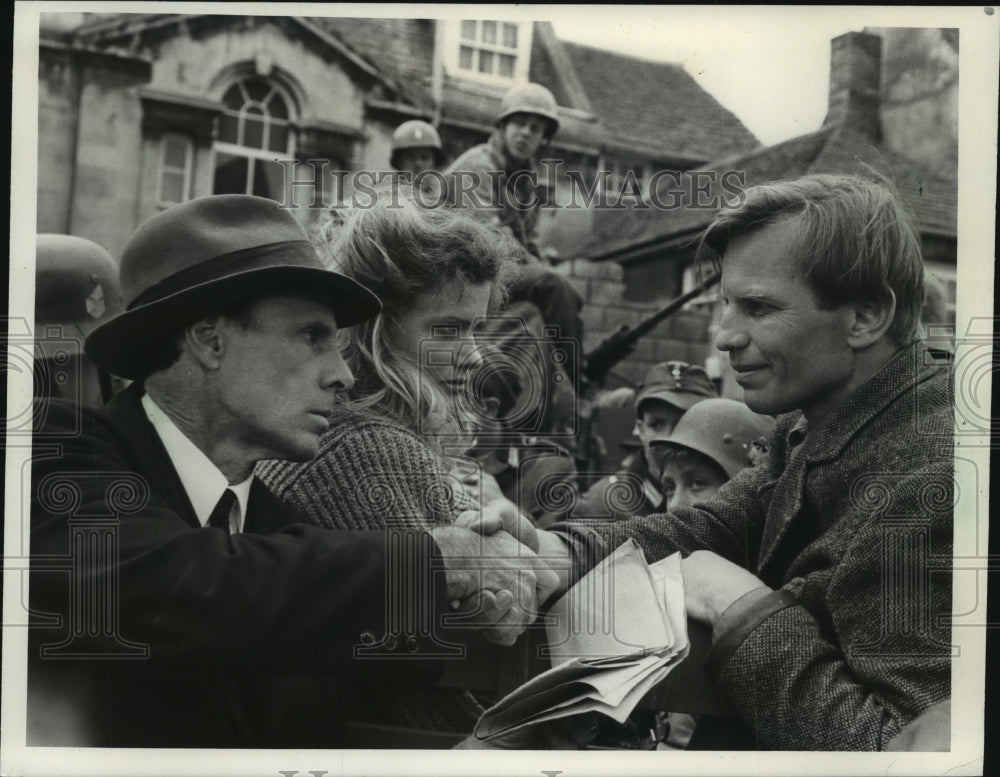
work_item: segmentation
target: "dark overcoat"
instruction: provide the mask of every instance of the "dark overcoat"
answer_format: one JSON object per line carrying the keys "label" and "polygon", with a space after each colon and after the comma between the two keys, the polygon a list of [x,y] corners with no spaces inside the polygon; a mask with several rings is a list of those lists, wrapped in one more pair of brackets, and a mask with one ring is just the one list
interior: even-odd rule
{"label": "dark overcoat", "polygon": [[257,479],[252,483],[244,532],[230,537],[220,530],[201,527],[170,459],[140,404],[142,389],[135,383],[100,411],[56,401],[37,408],[31,503],[31,602],[36,621],[30,630],[29,695],[29,744],[167,747],[228,747],[339,746],[336,711],[345,683],[369,675],[389,684],[397,674],[434,680],[441,667],[432,660],[392,661],[436,643],[426,627],[390,641],[387,607],[411,600],[443,613],[447,604],[437,547],[426,533],[388,549],[384,532],[339,532],[306,524]]}

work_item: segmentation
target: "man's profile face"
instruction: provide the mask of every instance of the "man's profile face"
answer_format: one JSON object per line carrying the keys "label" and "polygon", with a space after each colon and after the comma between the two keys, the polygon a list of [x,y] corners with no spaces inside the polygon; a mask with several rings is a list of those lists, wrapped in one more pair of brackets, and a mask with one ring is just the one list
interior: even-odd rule
{"label": "man's profile face", "polygon": [[548,126],[548,120],[538,114],[522,113],[515,113],[507,119],[502,128],[502,138],[504,147],[508,155],[516,159],[534,159],[544,139],[545,132]]}
{"label": "man's profile face", "polygon": [[320,436],[329,429],[328,416],[333,408],[337,391],[350,389],[354,380],[339,351],[335,318],[329,305],[310,298],[290,293],[263,298],[252,306],[245,322],[223,317],[218,324],[224,345],[214,385],[216,410],[229,427],[228,438],[237,440],[243,454],[251,453],[256,460],[269,459],[308,460],[318,453]]}
{"label": "man's profile face", "polygon": [[637,420],[635,431],[642,445],[646,463],[657,474],[659,463],[652,450],[651,445],[652,440],[665,437],[670,434],[683,414],[682,410],[661,400],[653,399],[642,402],[641,412]]}
{"label": "man's profile face", "polygon": [[428,147],[401,149],[396,155],[397,169],[401,172],[410,173],[414,176],[427,171],[435,169],[435,149]]}
{"label": "man's profile face", "polygon": [[797,259],[809,247],[801,246],[799,236],[803,230],[801,215],[782,220],[732,240],[723,256],[721,285],[724,305],[715,346],[727,352],[748,406],[757,413],[776,414],[801,409],[813,424],[846,397],[855,364],[854,353],[847,341],[854,310],[846,305],[823,311],[799,269]]}

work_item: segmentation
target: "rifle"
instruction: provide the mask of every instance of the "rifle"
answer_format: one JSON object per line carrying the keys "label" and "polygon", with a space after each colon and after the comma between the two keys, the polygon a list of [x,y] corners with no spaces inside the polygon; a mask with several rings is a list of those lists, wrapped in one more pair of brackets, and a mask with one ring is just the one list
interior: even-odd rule
{"label": "rifle", "polygon": [[582,372],[588,381],[601,384],[611,370],[615,366],[633,351],[640,338],[649,332],[658,324],[719,281],[718,273],[712,273],[709,277],[692,289],[669,302],[665,306],[634,326],[622,325],[620,329],[610,335],[585,355],[585,364]]}

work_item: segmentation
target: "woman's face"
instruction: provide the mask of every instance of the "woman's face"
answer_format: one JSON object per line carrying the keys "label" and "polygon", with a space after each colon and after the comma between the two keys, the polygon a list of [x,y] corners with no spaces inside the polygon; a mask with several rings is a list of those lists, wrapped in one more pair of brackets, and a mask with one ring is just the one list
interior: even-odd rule
{"label": "woman's face", "polygon": [[492,288],[490,283],[474,285],[457,280],[449,283],[439,290],[425,292],[411,304],[395,311],[393,325],[389,338],[394,348],[416,363],[421,373],[447,386],[454,392],[464,392],[470,371],[479,366],[482,360],[473,336],[473,324],[486,316]]}

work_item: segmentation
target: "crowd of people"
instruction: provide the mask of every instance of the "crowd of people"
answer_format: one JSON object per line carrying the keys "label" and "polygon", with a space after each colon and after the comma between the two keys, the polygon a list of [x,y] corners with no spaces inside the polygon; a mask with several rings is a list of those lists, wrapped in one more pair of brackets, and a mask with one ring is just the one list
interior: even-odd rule
{"label": "crowd of people", "polygon": [[[103,379],[69,402],[39,380],[36,436],[60,451],[32,463],[31,611],[61,615],[61,628],[40,618],[30,629],[28,744],[166,747],[352,747],[358,722],[374,725],[392,748],[394,730],[447,733],[464,747],[484,747],[470,732],[497,694],[474,683],[440,682],[453,665],[488,649],[512,654],[541,611],[621,543],[634,539],[651,562],[681,551],[687,617],[712,631],[705,672],[734,713],[725,719],[663,708],[655,747],[842,750],[948,747],[950,576],[933,560],[951,557],[952,464],[949,445],[914,446],[915,429],[941,443],[951,439],[953,424],[948,364],[929,357],[919,335],[925,273],[915,227],[887,183],[829,174],[753,187],[706,229],[698,253],[721,274],[722,315],[714,346],[727,353],[744,401],[719,397],[719,386],[700,366],[672,360],[652,367],[634,393],[636,449],[615,472],[593,482],[578,477],[571,417],[584,386],[578,348],[552,358],[561,339],[582,344],[581,298],[537,245],[538,197],[526,190],[540,154],[560,128],[555,99],[543,86],[529,83],[504,97],[493,134],[443,169],[448,207],[428,207],[407,187],[327,222],[317,245],[278,203],[247,195],[214,195],[168,208],[139,227],[116,265],[102,249],[78,238],[38,237],[39,270],[59,254],[112,268],[87,295],[85,356]],[[446,161],[437,129],[414,119],[396,129],[390,163],[417,186]],[[542,747],[564,739],[542,726],[493,746]],[[112,529],[86,554],[95,529],[80,517],[102,517]],[[72,576],[48,560],[72,557]],[[919,542],[892,523],[900,515]]]}

